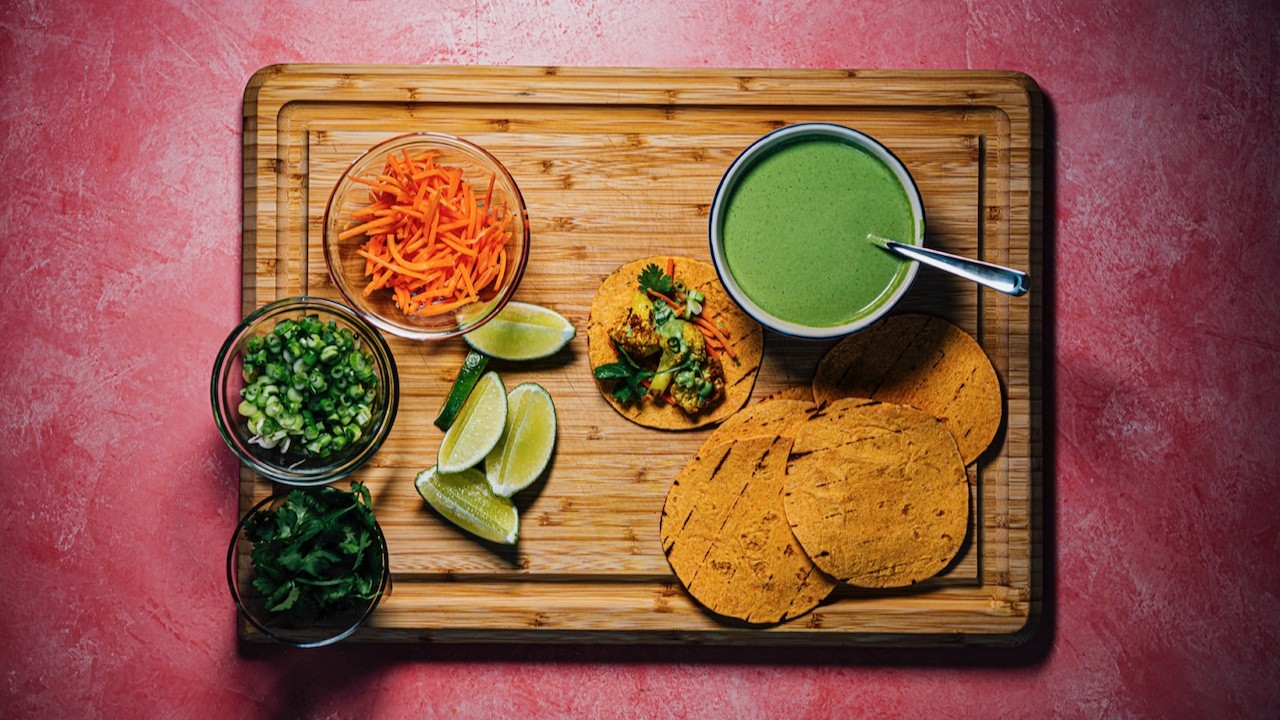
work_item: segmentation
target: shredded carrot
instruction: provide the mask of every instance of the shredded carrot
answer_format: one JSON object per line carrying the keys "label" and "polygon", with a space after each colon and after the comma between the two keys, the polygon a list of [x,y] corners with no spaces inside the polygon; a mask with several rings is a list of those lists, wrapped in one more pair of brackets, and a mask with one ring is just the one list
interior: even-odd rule
{"label": "shredded carrot", "polygon": [[368,185],[378,191],[394,194],[399,191],[398,189],[381,183],[376,180],[372,180],[367,178],[353,177],[353,181]]}
{"label": "shredded carrot", "polygon": [[427,304],[419,303],[417,307],[412,310],[412,314],[420,316],[432,316],[442,314],[459,308],[465,305],[476,301],[478,298],[474,296],[464,296],[459,299],[448,302],[437,304]]}
{"label": "shredded carrot", "polygon": [[696,316],[693,320],[694,325],[700,329],[705,334],[710,333],[716,342],[732,359],[737,360],[737,356],[733,349],[732,344],[726,334],[704,315],[702,316]]}
{"label": "shredded carrot", "polygon": [[646,288],[651,297],[664,300],[673,310],[679,312],[682,308],[675,300],[660,292],[651,288]]}
{"label": "shredded carrot", "polygon": [[394,223],[396,219],[394,216],[384,216],[347,230],[339,234],[339,240],[345,240],[361,234],[369,234],[369,231]]}
{"label": "shredded carrot", "polygon": [[496,293],[508,275],[506,245],[510,239],[509,216],[492,207],[496,176],[490,175],[487,188],[482,196],[463,177],[463,169],[438,164],[434,153],[411,154],[389,155],[381,172],[352,179],[369,187],[369,204],[353,212],[352,218],[361,223],[342,230],[340,240],[366,235],[363,245],[356,251],[365,261],[366,295],[384,289],[390,292],[401,311],[409,315],[428,316],[446,313]]}
{"label": "shredded carrot", "polygon": [[492,214],[492,207],[491,203],[492,199],[492,195],[496,180],[496,174],[491,174],[484,198],[484,206],[486,215]]}

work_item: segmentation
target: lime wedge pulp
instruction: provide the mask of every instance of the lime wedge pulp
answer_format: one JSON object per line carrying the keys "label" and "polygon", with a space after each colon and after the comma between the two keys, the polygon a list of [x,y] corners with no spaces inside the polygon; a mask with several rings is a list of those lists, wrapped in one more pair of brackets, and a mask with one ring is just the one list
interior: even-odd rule
{"label": "lime wedge pulp", "polygon": [[453,386],[440,412],[433,423],[442,430],[448,430],[453,423],[458,413],[487,365],[488,356],[471,350],[464,360]]}
{"label": "lime wedge pulp", "polygon": [[528,303],[511,301],[493,318],[480,327],[464,335],[464,340],[471,348],[492,357],[512,361],[530,360],[548,357],[561,349],[575,337],[576,329],[567,319],[551,309]]}
{"label": "lime wedge pulp", "polygon": [[438,451],[437,464],[441,473],[455,473],[476,466],[498,442],[505,427],[507,412],[506,392],[498,373],[490,371],[481,376],[459,410],[456,419],[445,434]]}
{"label": "lime wedge pulp", "polygon": [[434,466],[422,471],[415,477],[415,486],[421,496],[439,513],[456,526],[486,540],[511,545],[515,544],[519,535],[519,516],[516,508],[509,499],[493,494],[483,474],[473,468],[457,473],[442,473]]}
{"label": "lime wedge pulp", "polygon": [[507,498],[532,484],[544,471],[555,447],[556,435],[556,415],[551,395],[541,386],[531,381],[519,385],[508,393],[508,409],[505,429],[499,441],[485,458],[485,475],[494,493]]}

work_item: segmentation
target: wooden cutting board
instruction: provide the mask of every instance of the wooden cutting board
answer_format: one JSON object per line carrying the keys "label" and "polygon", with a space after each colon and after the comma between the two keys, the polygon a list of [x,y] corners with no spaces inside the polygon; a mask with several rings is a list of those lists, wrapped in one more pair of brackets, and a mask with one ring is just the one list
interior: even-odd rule
{"label": "wooden cutting board", "polygon": [[[452,528],[422,501],[412,485],[416,472],[432,464],[442,434],[431,424],[467,350],[460,339],[424,345],[388,337],[401,373],[402,401],[392,434],[374,460],[352,478],[368,484],[390,548],[394,590],[355,639],[390,641],[667,642],[742,644],[1017,644],[1033,632],[1041,601],[1041,307],[1035,281],[1042,265],[1040,97],[1033,80],[1016,73],[955,71],[721,70],[335,66],[288,65],[264,68],[247,85],[244,103],[243,313],[285,296],[308,294],[340,299],[326,272],[320,227],[329,193],[343,168],[366,148],[392,135],[425,129],[463,136],[487,148],[509,168],[527,200],[532,232],[531,260],[516,299],[553,307],[575,324],[579,336],[555,358],[530,364],[492,363],[509,388],[530,379],[549,389],[559,414],[559,446],[548,475],[516,497],[523,524],[518,548],[495,548]],[[649,255],[680,254],[709,261],[706,226],[711,198],[722,173],[741,150],[770,130],[805,120],[844,124],[875,136],[903,160],[921,187],[928,221],[927,245],[1031,271],[1032,294],[1015,300],[924,268],[902,307],[946,317],[977,336],[999,373],[1006,396],[1005,421],[995,444],[975,465],[971,533],[959,560],[941,575],[908,591],[839,590],[815,611],[783,625],[759,628],[727,623],[700,609],[672,574],[659,544],[659,517],[668,486],[709,432],[667,433],[632,426],[603,402],[587,364],[585,327],[590,300],[601,278],[625,262]],[[766,334],[766,355],[752,399],[807,381],[829,344]],[[239,486],[241,512],[273,490],[269,482],[244,468]],[[263,638],[242,622],[243,638]]]}

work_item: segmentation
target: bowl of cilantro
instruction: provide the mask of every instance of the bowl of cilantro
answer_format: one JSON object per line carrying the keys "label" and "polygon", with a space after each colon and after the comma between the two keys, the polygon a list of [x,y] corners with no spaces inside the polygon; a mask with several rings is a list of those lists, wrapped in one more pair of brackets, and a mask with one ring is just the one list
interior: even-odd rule
{"label": "bowl of cilantro", "polygon": [[369,491],[362,483],[352,482],[350,492],[331,486],[316,488],[294,488],[261,500],[240,521],[227,553],[227,576],[232,597],[243,619],[269,638],[298,647],[320,647],[348,638],[366,623],[390,588],[389,556],[385,539],[372,510]]}
{"label": "bowl of cilantro", "polygon": [[323,298],[302,296],[275,301],[249,314],[228,336],[215,361],[211,383],[211,400],[219,432],[232,451],[251,469],[276,482],[296,486],[319,486],[343,478],[363,465],[377,452],[391,430],[398,407],[399,382],[395,362],[385,338],[346,306]]}

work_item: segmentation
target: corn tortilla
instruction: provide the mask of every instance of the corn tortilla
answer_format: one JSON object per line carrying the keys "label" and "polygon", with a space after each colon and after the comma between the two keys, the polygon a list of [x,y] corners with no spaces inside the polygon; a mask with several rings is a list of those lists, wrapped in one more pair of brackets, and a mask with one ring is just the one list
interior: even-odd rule
{"label": "corn tortilla", "polygon": [[799,427],[807,420],[815,407],[811,401],[784,399],[762,400],[735,413],[714,429],[704,442],[705,448],[731,440],[759,437],[784,437],[794,440]]}
{"label": "corn tortilla", "polygon": [[871,327],[840,341],[820,360],[813,378],[813,397],[820,404],[844,397],[860,397],[915,407],[937,417],[954,436],[966,465],[973,462],[989,447],[997,433],[1004,413],[1000,382],[988,356],[972,336],[946,320],[925,315],[905,314],[891,316]]}
{"label": "corn tortilla", "polygon": [[770,624],[797,617],[817,606],[838,584],[820,571],[802,550],[789,528],[783,505],[782,491],[791,439],[777,436],[729,441],[700,451],[680,473],[668,492],[661,518],[661,540],[668,562],[691,596],[713,613],[751,623]]}
{"label": "corn tortilla", "polygon": [[958,553],[969,529],[969,488],[965,465],[952,435],[936,418],[914,407],[846,397],[822,407],[798,431],[790,453],[784,485],[783,505],[789,524],[801,547],[821,570],[849,584],[869,588],[903,587],[926,580],[944,569]]}

